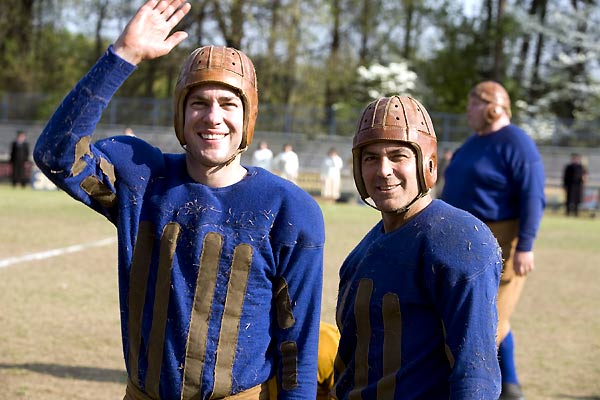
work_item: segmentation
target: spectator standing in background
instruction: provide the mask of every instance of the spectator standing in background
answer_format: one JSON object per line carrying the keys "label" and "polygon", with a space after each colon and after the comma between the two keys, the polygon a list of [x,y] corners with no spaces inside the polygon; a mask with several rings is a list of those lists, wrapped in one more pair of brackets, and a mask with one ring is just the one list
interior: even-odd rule
{"label": "spectator standing in background", "polygon": [[578,216],[579,208],[583,198],[584,185],[587,179],[587,169],[582,164],[581,159],[581,155],[577,153],[572,153],[570,163],[565,166],[563,176],[563,189],[564,187],[566,197],[565,212],[567,216]]}
{"label": "spectator standing in background", "polygon": [[340,196],[341,175],[341,171],[343,167],[343,161],[337,152],[335,148],[331,148],[328,152],[322,163],[320,176],[322,183],[321,195],[324,199],[337,200]]}
{"label": "spectator standing in background", "polygon": [[282,152],[277,155],[273,161],[274,168],[279,172],[280,176],[294,183],[297,183],[298,174],[299,170],[299,159],[297,154],[293,151],[293,147],[290,143],[286,143],[283,147]]}
{"label": "spectator standing in background", "polygon": [[27,141],[26,131],[18,130],[15,139],[11,145],[10,161],[12,168],[12,182],[13,188],[20,184],[23,188],[27,186],[29,180],[27,168],[29,163],[30,152],[29,145]]}
{"label": "spectator standing in background", "polygon": [[124,129],[123,134],[127,136],[135,136],[135,134],[132,128],[128,127]]}
{"label": "spectator standing in background", "polygon": [[267,141],[260,141],[257,150],[253,153],[252,160],[252,165],[258,167],[271,171],[272,167],[273,153],[268,147]]}
{"label": "spectator standing in background", "polygon": [[514,352],[514,339],[510,324],[510,318],[518,302],[527,276],[535,268],[533,247],[545,206],[544,184],[545,179],[542,159],[534,141],[520,128],[511,123],[511,104],[509,95],[503,86],[493,81],[483,81],[470,90],[468,98],[467,118],[469,126],[474,132],[454,153],[445,173],[445,183],[441,198],[449,204],[467,211],[486,222],[501,246],[504,261],[497,302],[499,318],[497,340],[499,346],[498,357],[502,374],[502,400],[520,400],[524,399],[517,373]]}

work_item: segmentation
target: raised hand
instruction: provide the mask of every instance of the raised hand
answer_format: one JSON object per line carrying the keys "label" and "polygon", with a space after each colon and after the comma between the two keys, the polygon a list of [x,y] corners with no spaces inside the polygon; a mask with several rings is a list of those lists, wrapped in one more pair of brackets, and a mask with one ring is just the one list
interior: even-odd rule
{"label": "raised hand", "polygon": [[186,32],[178,31],[168,35],[171,31],[191,9],[191,5],[184,0],[149,0],[139,9],[129,22],[113,46],[116,53],[125,60],[136,65],[143,60],[156,58],[167,54],[188,36]]}

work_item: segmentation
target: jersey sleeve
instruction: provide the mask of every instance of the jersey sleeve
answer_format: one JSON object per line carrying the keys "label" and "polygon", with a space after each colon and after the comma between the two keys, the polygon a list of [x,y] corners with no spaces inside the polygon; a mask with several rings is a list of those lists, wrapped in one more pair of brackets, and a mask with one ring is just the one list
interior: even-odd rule
{"label": "jersey sleeve", "polygon": [[81,201],[110,219],[114,218],[116,198],[115,184],[116,178],[114,165],[108,157],[94,145],[92,136],[103,111],[114,94],[129,75],[134,71],[135,67],[117,56],[111,46],[85,76],[77,84],[65,98],[55,112],[44,129],[35,145],[33,156],[41,171],[54,183],[73,197]]}
{"label": "jersey sleeve", "polygon": [[324,224],[320,209],[313,199],[307,198],[304,202],[297,201],[302,208],[290,213],[286,212],[281,218],[287,219],[280,224],[281,229],[272,232],[273,239],[278,249],[276,253],[277,272],[273,298],[277,321],[274,325],[274,339],[279,358],[277,364],[277,376],[279,384],[278,399],[312,399],[316,398],[317,382],[317,363],[323,271]]}
{"label": "jersey sleeve", "polygon": [[432,245],[436,259],[430,262],[433,267],[424,269],[429,275],[427,282],[431,282],[429,289],[443,324],[448,357],[451,361],[452,371],[450,377],[451,398],[467,399],[498,398],[500,387],[500,374],[497,358],[495,341],[497,325],[497,315],[496,300],[502,263],[500,251],[497,242],[489,230],[482,222],[470,217],[465,217],[465,223],[446,237],[445,241]]}

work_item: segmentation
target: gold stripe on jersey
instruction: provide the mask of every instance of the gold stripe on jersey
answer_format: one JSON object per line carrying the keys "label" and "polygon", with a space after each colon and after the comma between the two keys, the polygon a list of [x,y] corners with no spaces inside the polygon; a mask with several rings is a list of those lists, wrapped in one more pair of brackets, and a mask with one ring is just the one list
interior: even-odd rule
{"label": "gold stripe on jersey", "polygon": [[114,165],[112,164],[104,158],[100,156],[100,168],[101,170],[108,179],[110,183],[114,186],[116,181],[116,177],[114,167]]}
{"label": "gold stripe on jersey", "polygon": [[110,208],[115,205],[116,201],[116,195],[112,192],[110,188],[94,176],[88,176],[83,179],[80,185],[83,190],[92,198],[100,203],[104,208]]}
{"label": "gold stripe on jersey", "polygon": [[139,227],[136,242],[134,246],[129,283],[128,312],[128,327],[129,347],[128,362],[130,379],[134,385],[139,386],[139,351],[141,340],[141,332],[144,304],[154,239],[153,228],[153,224],[148,221],[141,221]]}
{"label": "gold stripe on jersey", "polygon": [[222,248],[223,238],[219,233],[209,232],[204,239],[197,278],[186,348],[186,356],[184,366],[182,400],[191,399],[199,394],[206,352],[206,343],[211,307],[213,300]]}
{"label": "gold stripe on jersey", "polygon": [[152,323],[148,347],[148,368],[146,376],[145,385],[146,392],[155,398],[159,398],[159,388],[161,368],[163,356],[164,341],[171,285],[171,272],[173,259],[180,230],[180,226],[176,223],[169,223],[164,227],[160,243],[160,249],[158,269],[156,281]]}
{"label": "gold stripe on jersey", "polygon": [[289,296],[288,285],[286,281],[283,277],[280,277],[278,281],[274,290],[274,294],[278,324],[281,329],[287,329],[291,327],[295,324],[295,317],[294,317],[291,305],[291,301]]}
{"label": "gold stripe on jersey", "polygon": [[289,391],[297,387],[298,383],[298,375],[297,366],[298,356],[297,343],[293,341],[286,341],[281,343],[280,348],[282,356],[282,380],[281,385],[284,390]]}
{"label": "gold stripe on jersey", "polygon": [[441,321],[442,327],[444,340],[445,352],[451,368],[453,368],[455,363],[455,359],[453,355],[451,350],[446,341],[447,333],[443,320]]}
{"label": "gold stripe on jersey", "polygon": [[338,327],[344,326],[343,325],[342,319],[343,311],[343,307],[345,307],[347,299],[350,289],[350,285],[348,285],[348,286],[342,295],[341,299],[338,302],[339,306],[336,311],[336,322]]}
{"label": "gold stripe on jersey", "polygon": [[76,176],[80,174],[85,168],[86,164],[83,158],[86,154],[92,157],[90,146],[91,136],[83,136],[77,143],[75,147],[74,161],[71,167],[71,172],[72,176]]}
{"label": "gold stripe on jersey", "polygon": [[231,394],[232,386],[232,374],[233,366],[240,328],[240,322],[252,261],[252,256],[253,250],[251,246],[246,244],[242,244],[235,247],[224,308],[221,324],[220,335],[216,354],[215,375],[215,383],[211,398],[221,398]]}
{"label": "gold stripe on jersey", "polygon": [[394,398],[396,378],[396,373],[401,367],[402,322],[400,305],[398,296],[394,293],[386,293],[383,298],[382,311],[384,335],[383,340],[383,375],[377,384],[377,399],[385,400]]}
{"label": "gold stripe on jersey", "polygon": [[369,345],[371,337],[370,314],[370,301],[373,288],[373,280],[364,278],[359,281],[355,302],[354,310],[357,334],[357,338],[355,354],[355,383],[354,388],[349,394],[349,400],[358,400],[362,398],[361,391],[368,383],[368,361]]}

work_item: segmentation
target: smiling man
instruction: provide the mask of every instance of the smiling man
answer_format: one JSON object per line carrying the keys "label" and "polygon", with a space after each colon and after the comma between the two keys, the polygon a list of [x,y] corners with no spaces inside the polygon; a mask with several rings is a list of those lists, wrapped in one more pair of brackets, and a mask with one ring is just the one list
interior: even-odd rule
{"label": "smiling man", "polygon": [[103,215],[116,226],[118,234],[120,306],[123,348],[128,377],[125,400],[170,399],[315,399],[323,259],[324,227],[320,208],[307,193],[295,185],[263,169],[241,165],[241,154],[251,142],[259,104],[254,66],[246,55],[235,48],[208,46],[194,50],[183,63],[174,94],[174,125],[176,137],[185,151],[180,154],[166,154],[137,137],[120,136],[94,142],[91,136],[109,100],[142,60],[163,56],[188,36],[183,32],[169,33],[191,8],[184,0],[149,1],[141,7],[120,36],[64,100],[46,126],[35,146],[34,157],[43,172],[64,191]]}
{"label": "smiling man", "polygon": [[381,212],[382,220],[372,228],[346,259],[341,268],[336,322],[342,335],[336,360],[335,393],[337,399],[497,399],[500,392],[500,372],[496,355],[495,335],[497,323],[496,296],[501,268],[501,259],[498,243],[484,223],[467,213],[438,200],[432,200],[430,193],[437,180],[437,142],[431,120],[425,108],[411,97],[393,96],[378,99],[367,106],[359,122],[353,143],[353,167],[356,186],[363,200]]}

